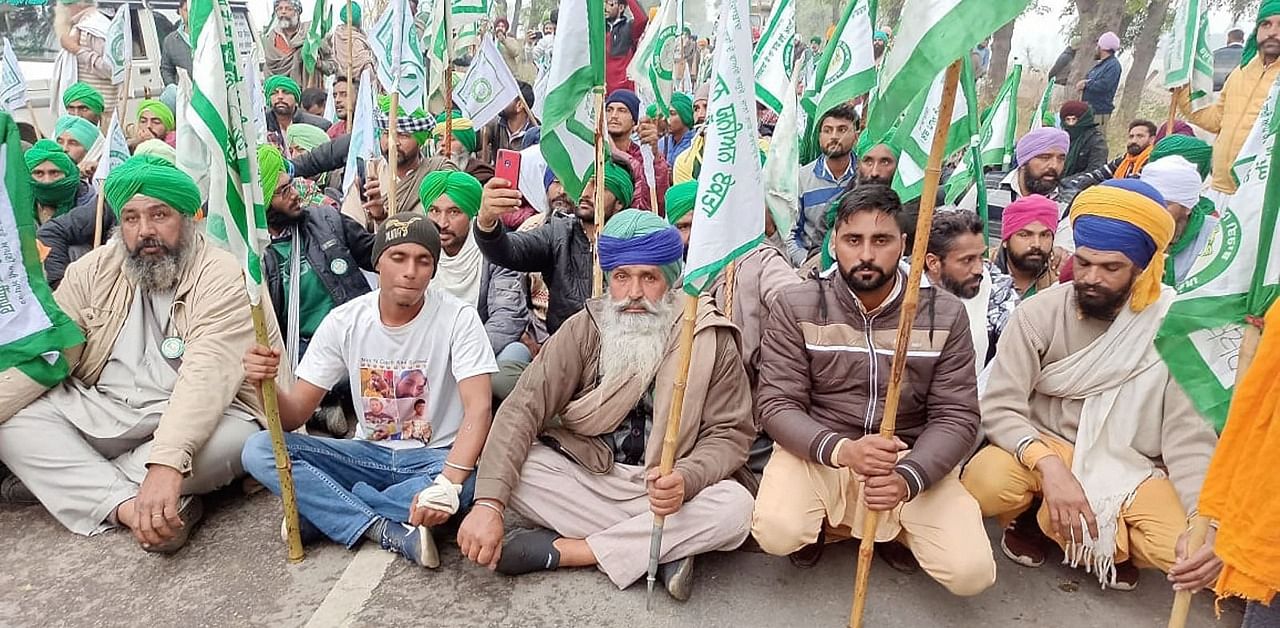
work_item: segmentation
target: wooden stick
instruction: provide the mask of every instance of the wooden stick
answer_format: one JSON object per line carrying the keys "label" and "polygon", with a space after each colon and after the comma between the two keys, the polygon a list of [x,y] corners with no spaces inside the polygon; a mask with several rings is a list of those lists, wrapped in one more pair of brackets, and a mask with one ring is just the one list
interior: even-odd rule
{"label": "wooden stick", "polygon": [[[1189,591],[1177,591],[1175,596],[1167,628],[1185,628],[1193,593]],[[1211,523],[1207,517],[1197,516],[1192,520],[1186,549],[1188,556],[1203,546]]]}
{"label": "wooden stick", "polygon": [[[288,453],[285,444],[279,412],[275,378],[262,381],[261,391],[281,489],[281,495],[288,540],[288,561],[292,563],[300,562],[304,557],[296,498]],[[256,340],[259,345],[265,348],[270,348],[263,307],[261,302],[251,307]]]}
{"label": "wooden stick", "polygon": [[389,144],[388,157],[391,184],[388,193],[388,204],[384,219],[397,213],[398,163],[398,139],[397,116],[399,101],[399,92],[394,89],[391,93],[388,128],[388,138]]}
{"label": "wooden stick", "polygon": [[1176,120],[1177,108],[1177,93],[1170,94],[1170,100],[1169,113],[1166,130],[1166,136],[1172,135],[1173,133]]}
{"label": "wooden stick", "polygon": [[725,271],[725,277],[726,285],[724,313],[725,318],[732,321],[734,309],[734,299],[736,279],[736,259],[727,265]]}
{"label": "wooden stick", "polygon": [[[909,272],[898,325],[890,377],[886,393],[884,411],[879,434],[882,438],[893,439],[910,336],[918,307],[921,279],[934,210],[941,166],[957,92],[961,65],[965,60],[956,60],[947,70],[938,120],[927,164]],[[860,628],[865,607],[869,573],[880,512],[869,511],[866,515],[859,548],[853,605],[850,621],[851,628]]]}
{"label": "wooden stick", "polygon": [[1237,370],[1235,384],[1239,385],[1257,353],[1261,338],[1261,330],[1254,324],[1246,322],[1243,328],[1243,335],[1237,360]]}
{"label": "wooden stick", "polygon": [[655,170],[654,181],[649,182],[649,188],[651,207],[651,211],[657,215],[665,217],[665,212],[660,212],[659,207],[658,196],[656,188],[656,172]]}
{"label": "wooden stick", "polygon": [[46,136],[41,129],[36,112],[30,102],[29,100],[26,105],[30,115],[32,125],[39,139],[44,139]]}
{"label": "wooden stick", "polygon": [[101,186],[99,186],[96,203],[96,207],[94,229],[94,237],[91,248],[96,248],[102,243],[105,196]]}
{"label": "wooden stick", "polygon": [[347,18],[347,52],[348,56],[347,89],[348,93],[346,111],[346,129],[348,133],[352,132],[351,128],[353,119],[355,91],[352,87],[354,68],[354,58],[353,45],[355,28],[354,24],[353,15],[352,0],[347,0],[346,4]]}
{"label": "wooden stick", "polygon": [[597,113],[595,142],[596,156],[594,199],[594,225],[596,237],[596,243],[593,247],[593,284],[592,293],[593,297],[601,297],[603,289],[603,273],[600,263],[598,240],[604,226],[604,218],[603,197],[605,176],[603,172],[605,163],[604,148],[605,135],[604,96],[603,86],[596,86],[595,91],[595,102]]}
{"label": "wooden stick", "polygon": [[444,74],[444,105],[446,114],[444,143],[445,157],[451,157],[452,149],[453,123],[453,105],[452,101],[453,79],[452,72],[453,62],[453,40],[449,17],[451,9],[446,2],[445,11],[442,18],[446,35],[446,54]]}

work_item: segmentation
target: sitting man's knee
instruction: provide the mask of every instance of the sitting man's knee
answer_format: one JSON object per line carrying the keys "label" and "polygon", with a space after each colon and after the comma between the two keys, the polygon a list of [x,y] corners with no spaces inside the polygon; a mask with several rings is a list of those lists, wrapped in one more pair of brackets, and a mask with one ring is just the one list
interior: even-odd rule
{"label": "sitting man's knee", "polygon": [[269,431],[260,431],[251,435],[246,441],[241,452],[241,461],[244,471],[256,476],[255,472],[268,466],[274,468],[274,449]]}
{"label": "sitting man's knee", "polygon": [[994,558],[991,554],[979,554],[965,555],[959,552],[953,555],[953,560],[948,566],[950,575],[945,582],[941,582],[946,589],[955,596],[966,597],[978,595],[993,586],[996,580],[997,570]]}
{"label": "sitting man's knee", "polygon": [[805,518],[778,508],[761,508],[758,501],[752,515],[751,535],[766,553],[774,555],[788,555],[816,540],[817,532]]}

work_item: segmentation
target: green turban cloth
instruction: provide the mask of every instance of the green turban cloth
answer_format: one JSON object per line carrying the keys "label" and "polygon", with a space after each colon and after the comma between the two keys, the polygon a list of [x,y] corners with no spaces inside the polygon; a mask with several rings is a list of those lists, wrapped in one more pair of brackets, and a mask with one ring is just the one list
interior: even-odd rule
{"label": "green turban cloth", "polygon": [[1280,0],[1263,0],[1260,5],[1255,23],[1255,27],[1246,40],[1245,46],[1242,52],[1240,66],[1242,67],[1248,64],[1256,55],[1258,50],[1257,33],[1256,25],[1273,16],[1280,15]]}
{"label": "green turban cloth", "polygon": [[112,169],[103,185],[106,199],[118,217],[125,205],[137,195],[144,195],[159,200],[185,216],[195,216],[201,205],[200,192],[195,182],[171,163],[155,156],[135,155],[120,165]]}
{"label": "green turban cloth", "polygon": [[[877,137],[870,133],[864,131],[860,134],[853,153],[860,158],[872,149],[880,145],[885,145],[893,154],[897,159],[900,155],[900,151],[892,141],[897,131],[897,127],[895,126],[881,136]],[[815,143],[817,139],[817,131],[815,128],[814,135]]]}
{"label": "green turban cloth", "polygon": [[650,120],[665,119],[667,116],[661,111],[656,103],[648,105],[646,111],[646,115]]}
{"label": "green turban cloth", "polygon": [[[397,127],[400,127],[405,116],[412,120],[418,120],[427,118],[427,113],[420,108],[407,115],[402,106],[397,107]],[[423,130],[410,133],[420,147],[426,144],[431,136],[431,130]],[[384,115],[390,115],[391,97],[385,94],[378,97],[378,107]]]}
{"label": "green turban cloth", "polygon": [[1174,155],[1182,156],[1190,162],[1195,165],[1202,179],[1208,177],[1211,173],[1213,148],[1207,143],[1199,138],[1177,134],[1166,137],[1157,142],[1148,159],[1148,163],[1156,161],[1163,157]]}
{"label": "green turban cloth", "polygon": [[277,188],[280,174],[287,172],[286,162],[280,151],[273,145],[265,144],[258,147],[257,156],[264,202],[264,205],[269,206]]}
{"label": "green turban cloth", "polygon": [[[452,137],[456,140],[469,152],[475,153],[478,143],[478,138],[473,121],[468,118],[462,117],[460,113],[455,112],[452,119]],[[443,139],[446,129],[446,113],[441,113],[436,119],[435,136]]]}
{"label": "green turban cloth", "polygon": [[160,139],[149,139],[138,145],[134,150],[134,156],[149,155],[163,159],[172,164],[176,164],[176,149]]}
{"label": "green turban cloth", "polygon": [[28,171],[45,162],[50,162],[66,175],[57,181],[47,183],[31,180],[35,201],[41,205],[55,208],[55,215],[61,215],[74,208],[80,181],[78,167],[55,141],[43,138],[25,152],[24,157]]}
{"label": "green turban cloth", "polygon": [[[352,25],[356,27],[361,27],[362,11],[360,4],[354,2],[345,5],[340,9],[339,16],[342,23]],[[347,12],[349,6],[351,9],[351,17],[349,20]]]}
{"label": "green turban cloth", "polygon": [[54,137],[61,137],[64,133],[68,133],[87,150],[93,147],[101,136],[100,130],[91,122],[83,118],[64,113],[56,122]]}
{"label": "green turban cloth", "polygon": [[268,98],[276,91],[281,89],[295,96],[295,100],[301,102],[301,89],[296,81],[287,76],[279,75],[274,75],[267,78],[264,84],[264,90],[265,94]]}
{"label": "green turban cloth", "polygon": [[481,204],[482,187],[478,180],[472,175],[462,172],[441,170],[432,172],[425,177],[420,186],[419,195],[424,211],[429,210],[430,206],[443,194],[452,199],[463,212],[473,219],[477,216]]}
{"label": "green turban cloth", "polygon": [[[612,193],[625,209],[629,207],[634,195],[634,182],[624,169],[609,159],[605,159],[604,180],[605,189]],[[585,173],[584,180],[590,180],[595,177],[596,167],[593,162]]]}
{"label": "green turban cloth", "polygon": [[174,131],[176,127],[176,123],[174,114],[170,108],[161,101],[153,99],[146,99],[141,102],[138,107],[138,115],[139,121],[144,113],[149,113],[163,122],[167,131]]}
{"label": "green turban cloth", "polygon": [[290,146],[296,146],[306,151],[311,151],[330,140],[325,131],[313,125],[304,123],[294,123],[289,126],[285,133],[286,143]]}
{"label": "green turban cloth", "polygon": [[610,271],[621,266],[638,265],[659,267],[670,287],[675,288],[683,269],[684,246],[678,231],[655,213],[636,209],[626,209],[613,216],[604,227],[598,239],[600,263],[603,270]]}
{"label": "green turban cloth", "polygon": [[671,109],[675,111],[684,124],[688,127],[692,127],[695,123],[693,107],[693,102],[689,95],[678,92],[673,94],[670,100]]}
{"label": "green turban cloth", "polygon": [[682,218],[691,212],[695,204],[698,182],[694,180],[669,187],[665,197],[666,218],[670,224],[674,225]]}
{"label": "green turban cloth", "polygon": [[80,102],[96,113],[100,115],[105,111],[105,102],[102,94],[89,85],[83,82],[76,82],[67,88],[62,97],[62,103],[64,107],[68,107],[75,102]]}

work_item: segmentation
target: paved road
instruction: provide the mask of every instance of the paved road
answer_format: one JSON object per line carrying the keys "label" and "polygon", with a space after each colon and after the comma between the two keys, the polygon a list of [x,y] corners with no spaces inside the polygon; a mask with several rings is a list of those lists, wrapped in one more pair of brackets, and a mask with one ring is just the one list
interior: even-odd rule
{"label": "paved road", "polygon": [[[495,575],[465,562],[452,542],[442,543],[443,565],[438,571],[426,571],[373,547],[351,552],[327,543],[309,547],[305,562],[288,566],[278,534],[280,506],[273,496],[260,492],[254,496],[224,495],[210,499],[207,517],[186,548],[171,558],[144,554],[125,532],[110,532],[96,538],[82,538],[65,531],[38,506],[0,508],[0,626],[183,626],[339,626],[628,627],[840,627],[847,622],[856,548],[848,543],[830,547],[818,567],[799,571],[784,559],[742,551],[700,558],[693,600],[682,605],[655,591],[654,610],[646,613],[643,583],[620,592],[594,569],[511,578]],[[998,585],[974,599],[955,599],[924,575],[902,576],[878,561],[873,570],[866,626],[888,628],[975,627],[980,626],[1150,628],[1164,627],[1172,596],[1159,573],[1145,572],[1137,592],[1101,592],[1092,577],[1054,564],[1032,571],[999,558]],[[1241,613],[1233,606],[1217,621],[1207,598],[1198,595],[1189,626],[1239,627]]]}

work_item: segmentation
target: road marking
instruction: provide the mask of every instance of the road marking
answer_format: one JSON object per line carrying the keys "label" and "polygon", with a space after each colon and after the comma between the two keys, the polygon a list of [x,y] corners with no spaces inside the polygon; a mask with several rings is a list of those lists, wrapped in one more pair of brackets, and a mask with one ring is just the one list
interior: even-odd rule
{"label": "road marking", "polygon": [[336,628],[348,626],[352,624],[384,577],[388,566],[396,559],[397,555],[391,552],[385,551],[373,544],[365,543],[357,553],[306,624],[306,628]]}

